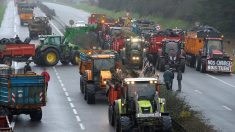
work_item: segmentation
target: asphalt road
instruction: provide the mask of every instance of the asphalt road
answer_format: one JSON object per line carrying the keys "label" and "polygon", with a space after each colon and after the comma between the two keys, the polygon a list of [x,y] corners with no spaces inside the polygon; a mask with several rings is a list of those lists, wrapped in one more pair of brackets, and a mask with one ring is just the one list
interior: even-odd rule
{"label": "asphalt road", "polygon": [[[28,132],[32,131],[39,132],[44,131],[75,132],[84,131],[91,132],[95,131],[100,132],[109,132],[114,130],[109,126],[107,114],[107,102],[105,97],[98,97],[96,105],[87,105],[79,89],[79,76],[78,67],[69,65],[70,66],[63,66],[59,64],[54,67],[47,67],[48,71],[50,74],[52,79],[49,84],[48,93],[48,101],[47,106],[43,107],[43,117],[41,122],[31,122],[29,116],[25,115],[15,116],[15,123],[14,132]],[[183,75],[182,88],[181,96],[186,98],[193,107],[193,109],[201,111],[205,117],[210,120],[210,123],[223,132],[231,132],[235,131],[235,104],[233,101],[235,98],[235,86],[234,75],[203,74],[198,72],[191,68],[186,67],[186,71]],[[27,27],[21,27],[19,24],[19,20],[12,1],[8,6],[2,26],[0,30],[0,38],[5,37],[12,37],[18,33],[20,37],[24,38],[28,36]],[[63,23],[69,24],[69,20],[73,19],[75,22],[81,20],[87,22],[87,18],[89,14],[83,11],[57,4],[47,3],[48,6],[54,9],[57,15]],[[53,32],[56,34],[61,34],[58,30],[59,28],[56,23],[52,21]],[[42,68],[32,65],[33,69],[39,74]],[[24,64],[22,63],[18,63],[14,65],[18,68],[23,68]],[[173,87],[174,91],[177,90],[177,83],[175,78]],[[36,39],[34,43],[38,43]],[[11,10],[14,9],[14,12]]]}

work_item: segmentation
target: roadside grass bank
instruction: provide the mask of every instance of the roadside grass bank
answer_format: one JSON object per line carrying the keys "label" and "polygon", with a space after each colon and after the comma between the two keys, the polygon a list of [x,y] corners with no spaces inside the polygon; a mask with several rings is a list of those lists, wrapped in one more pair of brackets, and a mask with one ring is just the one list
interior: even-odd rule
{"label": "roadside grass bank", "polygon": [[180,97],[178,92],[172,92],[165,89],[167,88],[163,87],[162,87],[160,91],[160,97],[164,97],[166,100],[166,106],[168,111],[169,111],[172,118],[174,120],[183,127],[186,131],[195,132],[214,132],[216,131],[214,127],[215,126],[210,125],[210,124],[209,120],[205,119],[201,112],[193,110],[193,108],[189,105],[185,99],[185,98]]}
{"label": "roadside grass bank", "polygon": [[2,0],[0,6],[0,28],[1,26],[1,25],[4,15],[6,7],[6,3],[8,3],[4,0]]}

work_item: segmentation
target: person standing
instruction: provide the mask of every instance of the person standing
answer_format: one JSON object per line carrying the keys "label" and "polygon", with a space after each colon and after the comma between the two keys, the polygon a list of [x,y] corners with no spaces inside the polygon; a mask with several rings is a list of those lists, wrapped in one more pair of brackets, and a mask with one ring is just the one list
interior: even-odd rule
{"label": "person standing", "polygon": [[43,71],[41,74],[42,75],[45,77],[46,89],[46,93],[48,88],[48,83],[50,80],[50,76],[48,72],[47,72],[45,67],[44,66]]}
{"label": "person standing", "polygon": [[182,88],[181,84],[182,78],[182,74],[181,70],[178,70],[177,76],[178,84],[178,90],[177,91],[181,92],[181,88]]}
{"label": "person standing", "polygon": [[164,81],[166,85],[167,90],[172,90],[172,83],[174,78],[174,74],[170,69],[168,65],[166,65],[166,68],[164,69],[166,69],[163,75]]}
{"label": "person standing", "polygon": [[26,64],[24,68],[24,73],[26,73],[30,71],[32,71],[32,70],[30,66],[30,62],[26,62]]}

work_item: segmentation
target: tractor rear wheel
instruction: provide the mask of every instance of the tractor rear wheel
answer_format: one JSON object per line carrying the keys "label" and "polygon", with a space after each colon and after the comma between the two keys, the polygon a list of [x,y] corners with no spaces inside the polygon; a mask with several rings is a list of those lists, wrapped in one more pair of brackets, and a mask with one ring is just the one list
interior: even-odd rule
{"label": "tractor rear wheel", "polygon": [[60,60],[60,62],[64,65],[68,65],[69,63],[69,61],[67,60]]}
{"label": "tractor rear wheel", "polygon": [[109,105],[108,114],[109,120],[109,124],[112,126],[114,126],[114,111],[112,105]]}
{"label": "tractor rear wheel", "polygon": [[160,59],[159,68],[160,71],[163,72],[165,71],[165,60],[164,59]]}
{"label": "tractor rear wheel", "polygon": [[59,52],[58,54],[57,50],[53,49],[47,49],[44,53],[43,59],[46,66],[53,66],[57,64],[59,60]]}
{"label": "tractor rear wheel", "polygon": [[42,112],[41,107],[39,110],[33,111],[30,113],[30,117],[32,121],[40,121],[42,118]]}
{"label": "tractor rear wheel", "polygon": [[71,63],[74,65],[78,65],[80,61],[80,56],[79,52],[75,52],[72,54]]}
{"label": "tractor rear wheel", "polygon": [[84,82],[82,77],[80,77],[80,90],[83,95],[84,93]]}

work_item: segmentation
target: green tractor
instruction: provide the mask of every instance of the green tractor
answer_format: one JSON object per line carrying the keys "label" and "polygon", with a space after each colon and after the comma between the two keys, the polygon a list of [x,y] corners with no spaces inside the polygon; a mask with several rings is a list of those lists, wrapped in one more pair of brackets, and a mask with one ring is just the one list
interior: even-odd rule
{"label": "green tractor", "polygon": [[[115,126],[115,132],[126,132],[133,131],[144,132],[167,131],[171,131],[172,125],[171,117],[167,111],[166,113],[166,105],[165,107],[166,102],[164,98],[158,97],[158,92],[160,88],[160,84],[157,78],[125,78],[121,86],[115,84],[114,91],[120,90],[120,97],[113,102],[115,103],[110,103],[109,110],[109,120],[110,124]],[[111,87],[114,85],[110,85],[110,89]],[[111,97],[117,97],[116,95]],[[110,97],[109,100],[113,100]],[[112,89],[109,90],[112,91]],[[111,93],[113,92],[108,92]]]}
{"label": "green tractor", "polygon": [[86,43],[92,43],[85,40],[91,37],[87,36],[91,34],[88,33],[91,32],[97,27],[91,26],[87,26],[85,27],[68,27],[67,26],[66,31],[64,36],[54,35],[39,35],[40,43],[36,48],[35,57],[33,57],[33,60],[35,64],[43,66],[52,66],[56,65],[59,61],[63,64],[66,65],[70,63],[74,64],[72,65],[76,65],[78,64],[79,54],[79,50],[85,47],[85,45],[89,45]]}
{"label": "green tractor", "polygon": [[144,47],[146,42],[142,38],[138,37],[131,37],[131,38],[126,40],[125,45],[125,46],[121,51],[121,56],[123,65],[127,65],[128,68],[135,68],[142,69],[143,63],[143,59],[145,55],[145,51]]}

